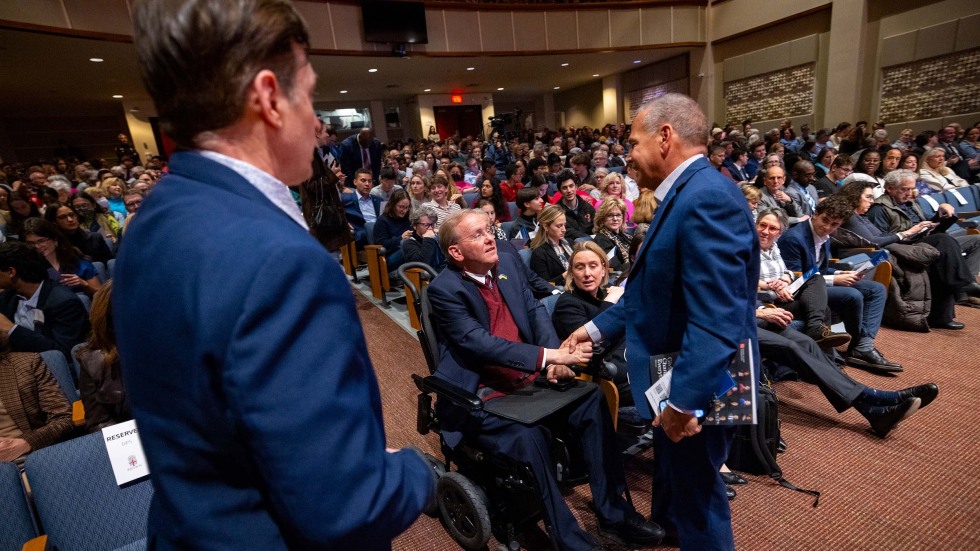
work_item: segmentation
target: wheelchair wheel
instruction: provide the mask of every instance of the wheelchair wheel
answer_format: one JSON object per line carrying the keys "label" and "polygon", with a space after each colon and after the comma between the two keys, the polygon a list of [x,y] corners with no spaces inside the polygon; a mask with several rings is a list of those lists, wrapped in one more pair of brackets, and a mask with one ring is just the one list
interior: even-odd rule
{"label": "wheelchair wheel", "polygon": [[483,550],[491,534],[491,524],[487,506],[487,498],[482,489],[467,478],[457,472],[448,472],[439,479],[437,490],[439,509],[443,523],[453,538],[467,551]]}

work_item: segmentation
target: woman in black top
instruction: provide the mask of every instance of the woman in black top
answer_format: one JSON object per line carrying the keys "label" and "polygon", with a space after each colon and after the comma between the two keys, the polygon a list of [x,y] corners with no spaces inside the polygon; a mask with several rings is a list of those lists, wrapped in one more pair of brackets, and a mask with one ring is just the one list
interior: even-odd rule
{"label": "woman in black top", "polygon": [[403,254],[401,250],[402,241],[412,235],[412,227],[408,217],[412,206],[411,200],[406,191],[398,189],[394,191],[390,197],[381,216],[377,220],[374,229],[374,243],[384,247],[389,270],[393,270],[401,264]]}
{"label": "woman in black top", "polygon": [[559,284],[565,281],[565,276],[572,251],[571,247],[564,238],[566,231],[566,217],[562,208],[556,205],[548,205],[538,214],[539,229],[530,243],[531,252],[530,263],[531,269],[543,279],[553,284]]}
{"label": "woman in black top", "polygon": [[92,331],[88,341],[79,350],[76,355],[80,365],[80,375],[79,384],[81,397],[85,412],[86,429],[90,432],[96,432],[105,427],[132,419],[129,402],[124,388],[112,321],[111,298],[112,281],[108,281],[94,296],[90,313]]}
{"label": "woman in black top", "polygon": [[81,227],[79,215],[73,208],[56,201],[48,206],[44,215],[44,219],[56,225],[66,239],[84,255],[93,261],[105,264],[114,256],[106,240],[101,234],[91,232]]}

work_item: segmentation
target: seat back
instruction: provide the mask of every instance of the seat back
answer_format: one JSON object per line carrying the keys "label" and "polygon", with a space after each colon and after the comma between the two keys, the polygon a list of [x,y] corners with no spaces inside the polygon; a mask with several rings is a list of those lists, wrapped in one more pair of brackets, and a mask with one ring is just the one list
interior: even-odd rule
{"label": "seat back", "polygon": [[76,383],[73,379],[71,370],[63,353],[57,350],[51,350],[39,353],[42,359],[54,377],[58,382],[70,403],[80,399],[80,394]]}
{"label": "seat back", "polygon": [[556,303],[560,297],[559,293],[547,296],[540,301],[546,309],[549,319],[553,315]]}
{"label": "seat back", "polygon": [[512,220],[516,220],[520,213],[520,212],[515,202],[509,202],[507,203],[511,219]]}
{"label": "seat back", "polygon": [[92,262],[92,263],[96,270],[99,281],[103,284],[107,282],[109,278],[107,266],[101,262]]}
{"label": "seat back", "polygon": [[37,536],[37,532],[32,513],[22,484],[19,470],[16,464],[12,462],[0,462],[0,508],[3,512],[3,518],[0,522],[0,551],[13,551],[21,549],[24,543]]}
{"label": "seat back", "polygon": [[87,343],[83,342],[76,345],[72,348],[70,352],[71,356],[71,362],[69,366],[71,369],[75,380],[80,382],[80,362],[78,358],[78,354],[82,347],[86,346]]}
{"label": "seat back", "polygon": [[926,219],[931,219],[936,213],[936,209],[939,203],[946,201],[944,195],[940,193],[917,197],[916,201],[922,209]]}
{"label": "seat back", "polygon": [[520,257],[524,264],[530,268],[531,262],[531,256],[532,250],[528,248],[522,248],[518,250],[518,252]]}
{"label": "seat back", "polygon": [[374,232],[375,222],[366,222],[365,225],[366,239],[367,239],[366,243],[370,244],[374,244]]}
{"label": "seat back", "polygon": [[114,259],[109,259],[107,263],[107,278],[111,280],[113,274],[116,260],[113,258]]}
{"label": "seat back", "polygon": [[121,548],[146,537],[147,516],[153,492],[149,479],[119,487],[116,483],[100,431],[32,452],[25,461],[25,469],[37,512],[50,546],[66,551],[90,551]]}

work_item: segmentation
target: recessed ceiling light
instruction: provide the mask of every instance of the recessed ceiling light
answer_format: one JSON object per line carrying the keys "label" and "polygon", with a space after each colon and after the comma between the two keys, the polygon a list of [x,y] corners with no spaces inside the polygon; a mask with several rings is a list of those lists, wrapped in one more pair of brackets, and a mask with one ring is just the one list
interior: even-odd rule
{"label": "recessed ceiling light", "polygon": [[560,86],[555,86],[554,89],[556,90],[560,89]]}
{"label": "recessed ceiling light", "polygon": [[117,95],[113,95],[112,98],[117,99],[122,99],[123,97],[123,95],[115,94]]}
{"label": "recessed ceiling light", "polygon": [[367,71],[370,73],[374,73],[378,71],[378,69],[374,68],[372,68]]}
{"label": "recessed ceiling light", "polygon": [[424,92],[431,92],[431,89],[430,88],[426,88],[425,90],[424,88]]}
{"label": "recessed ceiling light", "polygon": [[89,61],[97,63],[100,63],[104,61],[104,59],[103,58],[93,57],[94,58],[90,58]]}
{"label": "recessed ceiling light", "polygon": [[504,89],[503,87],[499,87],[498,89],[497,87],[497,91],[503,91]]}
{"label": "recessed ceiling light", "polygon": [[466,68],[467,71],[471,71],[475,70],[475,67],[470,67]]}
{"label": "recessed ceiling light", "polygon": [[593,74],[592,76],[594,77],[598,77],[601,75],[597,74]]}
{"label": "recessed ceiling light", "polygon": [[633,62],[634,64],[638,64],[641,63],[641,60],[634,60]]}
{"label": "recessed ceiling light", "polygon": [[565,62],[567,63],[562,63],[561,65],[562,67],[566,67],[569,66],[569,63]]}

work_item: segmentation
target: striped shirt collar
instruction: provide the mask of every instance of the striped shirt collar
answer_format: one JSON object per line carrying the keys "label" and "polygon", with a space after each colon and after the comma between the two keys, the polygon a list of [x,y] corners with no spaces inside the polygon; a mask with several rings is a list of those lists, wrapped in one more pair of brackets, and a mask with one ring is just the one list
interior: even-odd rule
{"label": "striped shirt collar", "polygon": [[309,229],[307,224],[301,213],[286,184],[264,171],[246,162],[223,154],[208,150],[198,150],[202,156],[229,168],[237,173],[256,189],[271,202],[285,213],[305,230]]}

